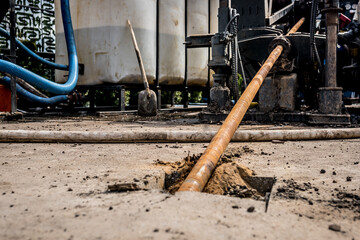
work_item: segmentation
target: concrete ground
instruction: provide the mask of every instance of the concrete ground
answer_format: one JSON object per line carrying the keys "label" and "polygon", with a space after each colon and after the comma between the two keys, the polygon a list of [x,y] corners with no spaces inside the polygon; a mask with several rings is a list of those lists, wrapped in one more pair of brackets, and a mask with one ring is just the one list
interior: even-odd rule
{"label": "concrete ground", "polygon": [[[360,239],[360,139],[349,140],[284,142],[230,143],[228,152],[240,152],[234,159],[255,171],[258,177],[277,177],[271,196],[267,213],[263,201],[200,193],[183,192],[172,195],[161,189],[163,184],[164,172],[161,166],[153,163],[158,160],[168,162],[180,161],[190,154],[201,154],[205,149],[207,143],[197,143],[109,144],[64,144],[0,143],[0,239],[351,239]],[[63,131],[70,130],[97,131],[120,131],[124,130],[143,131],[156,128],[163,129],[204,130],[217,129],[220,125],[208,125],[198,124],[196,119],[178,119],[163,121],[146,121],[139,119],[133,122],[124,122],[116,119],[98,118],[36,118],[18,122],[1,122],[0,131],[14,129]],[[125,182],[138,184],[152,189],[126,192],[108,193],[108,186]],[[278,129],[299,127],[279,125],[241,125],[245,129]]]}

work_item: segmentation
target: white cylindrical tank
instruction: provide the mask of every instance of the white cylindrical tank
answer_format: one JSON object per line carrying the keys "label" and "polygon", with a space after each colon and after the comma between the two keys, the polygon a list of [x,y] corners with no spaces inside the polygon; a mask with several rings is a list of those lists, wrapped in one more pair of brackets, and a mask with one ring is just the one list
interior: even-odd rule
{"label": "white cylindrical tank", "polygon": [[[79,62],[85,65],[84,75],[79,75],[78,85],[93,85],[106,83],[123,84],[142,84],[140,73],[129,30],[125,20],[130,19],[134,28],[139,47],[143,58],[145,68],[150,84],[154,83],[156,72],[156,31],[159,30],[159,67],[159,85],[183,85],[185,74],[185,27],[188,35],[197,34],[208,34],[209,24],[211,33],[217,32],[218,21],[217,17],[219,0],[210,0],[210,24],[209,20],[209,0],[187,0],[187,9],[185,9],[185,0],[159,0],[159,22],[158,29],[156,29],[156,0],[70,0],[70,4],[73,24],[79,57]],[[206,87],[208,79],[208,48],[188,49],[187,61],[188,65],[188,85]],[[60,0],[55,0],[56,14],[56,62],[67,65],[67,52],[61,16]],[[61,71],[56,71],[56,82],[65,82],[67,78],[67,72]],[[185,24],[185,11],[187,11],[187,27]]]}
{"label": "white cylindrical tank", "polygon": [[[156,68],[156,0],[71,0],[71,11],[79,59],[79,62],[85,65],[84,75],[79,75],[79,85],[92,85],[106,83],[133,84],[141,84],[142,81],[138,64],[131,37],[126,21],[130,20],[134,29],[143,60],[148,79],[150,83],[154,83]],[[56,61],[59,63],[67,63],[66,47],[63,28],[61,19],[60,0],[55,0],[56,12]],[[56,82],[63,82],[67,79],[63,71],[56,71]]]}
{"label": "white cylindrical tank", "polygon": [[218,31],[218,17],[219,0],[210,0],[210,33],[217,33]]}
{"label": "white cylindrical tank", "polygon": [[[218,32],[218,17],[219,0],[210,0],[210,33],[212,33],[213,34]],[[210,86],[213,86],[213,74],[216,73],[212,70],[210,70]],[[210,49],[210,59],[212,58],[211,55],[212,57],[211,47]]]}
{"label": "white cylindrical tank", "polygon": [[185,0],[159,0],[159,49],[159,85],[182,85],[184,81],[185,69],[185,48],[184,44],[185,38]]}
{"label": "white cylindrical tank", "polygon": [[[195,49],[188,49],[187,60],[187,80],[189,86],[206,86],[208,79],[208,56],[209,56],[207,48],[199,48]],[[209,16],[209,4],[208,0],[188,0],[187,7],[187,32],[188,36],[192,35],[201,34],[208,34],[209,22],[208,20]]]}

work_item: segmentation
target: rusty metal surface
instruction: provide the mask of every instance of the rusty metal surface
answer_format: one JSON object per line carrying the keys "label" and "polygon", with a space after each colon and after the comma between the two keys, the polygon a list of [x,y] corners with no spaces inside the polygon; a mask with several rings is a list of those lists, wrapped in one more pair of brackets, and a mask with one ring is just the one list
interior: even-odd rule
{"label": "rusty metal surface", "polygon": [[322,88],[319,88],[319,109],[320,113],[327,114],[341,114],[343,102],[342,101],[342,88],[338,87],[326,87]]}
{"label": "rusty metal surface", "polygon": [[[226,119],[224,123],[212,140],[207,148],[190,173],[178,190],[179,192],[184,191],[196,191],[201,192],[204,188],[217,164],[220,157],[224,152],[231,139],[243,118],[252,101],[257,93],[262,83],[278,58],[279,58],[283,50],[283,46],[277,46],[271,53],[263,65],[248,86]],[[289,31],[288,35],[297,31],[298,29],[303,23],[305,19],[303,18]]]}
{"label": "rusty metal surface", "polygon": [[287,34],[288,35],[294,34],[294,33],[298,31],[298,29],[302,26],[305,21],[305,18],[301,18],[293,27]]}
{"label": "rusty metal surface", "polygon": [[297,73],[292,73],[290,74],[279,74],[272,76],[270,76],[265,79],[259,92],[259,105],[260,111],[265,112],[272,112],[277,110],[284,111],[293,112],[295,109],[296,98],[297,80]]}
{"label": "rusty metal surface", "polygon": [[326,48],[327,46],[326,55],[326,62],[327,60],[325,67],[326,68],[325,75],[325,87],[336,87],[337,85],[337,44],[338,22],[338,15],[337,11],[330,11],[326,13],[326,33],[327,43]]}

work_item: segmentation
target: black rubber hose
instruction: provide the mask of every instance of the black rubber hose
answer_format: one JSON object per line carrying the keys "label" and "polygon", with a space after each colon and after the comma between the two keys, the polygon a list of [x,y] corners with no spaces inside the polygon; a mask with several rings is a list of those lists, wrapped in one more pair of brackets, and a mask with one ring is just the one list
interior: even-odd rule
{"label": "black rubber hose", "polygon": [[237,17],[236,10],[233,10],[232,14],[235,16],[231,19],[234,19],[231,26],[231,34],[233,34],[234,38],[233,38],[231,43],[232,59],[231,58],[232,64],[232,90],[235,102],[236,101],[240,98],[239,93],[238,74],[238,49],[237,40],[238,22]]}
{"label": "black rubber hose", "polygon": [[228,29],[230,25],[235,19],[240,17],[240,14],[235,14],[229,21],[224,30],[225,33]]}
{"label": "black rubber hose", "polygon": [[321,61],[318,52],[315,40],[316,21],[317,12],[318,8],[319,0],[315,0],[313,1],[312,2],[311,10],[310,25],[310,51],[311,61],[314,62],[315,62],[315,58],[318,63],[320,68],[322,67]]}

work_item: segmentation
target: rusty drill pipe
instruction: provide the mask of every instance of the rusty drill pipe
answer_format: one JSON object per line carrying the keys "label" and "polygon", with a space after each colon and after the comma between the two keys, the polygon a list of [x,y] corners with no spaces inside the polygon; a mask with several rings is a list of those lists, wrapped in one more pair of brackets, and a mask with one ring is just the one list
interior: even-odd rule
{"label": "rusty drill pipe", "polygon": [[305,18],[301,18],[293,27],[286,35],[288,36],[289,35],[296,33],[301,26],[302,26],[305,21]]}
{"label": "rusty drill pipe", "polygon": [[[271,53],[263,65],[248,86],[234,107],[217,133],[214,137],[205,151],[181,186],[178,191],[194,191],[201,192],[204,188],[217,164],[220,157],[224,152],[226,148],[243,118],[246,112],[264,80],[281,54],[283,50],[282,46],[278,45]],[[303,18],[291,29],[287,35],[296,32],[303,23],[305,19]]]}

